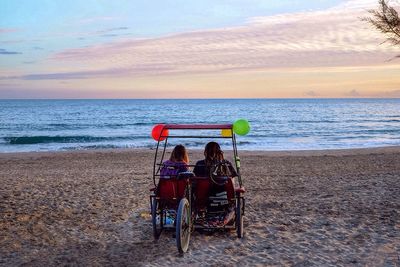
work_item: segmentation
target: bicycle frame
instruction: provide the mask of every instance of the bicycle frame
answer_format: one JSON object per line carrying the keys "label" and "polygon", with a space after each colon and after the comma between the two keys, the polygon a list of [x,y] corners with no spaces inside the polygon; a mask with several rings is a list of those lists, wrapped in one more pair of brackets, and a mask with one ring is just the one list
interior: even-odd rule
{"label": "bicycle frame", "polygon": [[[233,124],[165,124],[161,132],[162,134],[166,130],[231,130],[231,136],[220,136],[212,135],[214,136],[202,135],[160,135],[157,141],[156,149],[154,158],[153,169],[153,182],[156,187],[156,176],[157,178],[161,167],[164,160],[166,150],[169,139],[176,138],[204,138],[227,139],[231,139],[232,143],[235,164],[234,164],[237,174],[238,182],[240,187],[242,187],[242,182],[240,170],[240,160],[237,149],[236,136],[233,130]],[[158,155],[161,146],[162,152],[160,159],[158,161]]]}

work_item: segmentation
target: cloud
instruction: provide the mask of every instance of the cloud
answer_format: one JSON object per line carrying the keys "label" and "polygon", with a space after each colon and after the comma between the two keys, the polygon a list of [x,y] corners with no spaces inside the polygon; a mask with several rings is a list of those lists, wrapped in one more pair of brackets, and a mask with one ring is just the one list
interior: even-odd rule
{"label": "cloud", "polygon": [[122,27],[115,27],[102,30],[94,32],[94,35],[101,34],[98,36],[103,37],[116,37],[122,35],[114,32],[119,32],[130,29],[129,28],[124,26]]}
{"label": "cloud", "polygon": [[305,96],[314,97],[319,96],[319,94],[312,90],[308,91],[304,93]]}
{"label": "cloud", "polygon": [[[383,65],[387,59],[391,58],[400,52],[397,48],[380,44],[384,37],[364,22],[360,21],[360,17],[368,15],[367,9],[376,6],[375,1],[353,0],[326,10],[292,13],[271,16],[252,18],[244,25],[235,27],[189,32],[156,38],[142,39],[125,39],[81,48],[69,49],[53,54],[50,58],[56,66],[60,61],[64,64],[75,65],[86,69],[62,73],[45,73],[20,76],[24,79],[52,79],[63,76],[69,79],[78,79],[101,76],[113,76],[126,75],[131,76],[167,74],[194,74],[207,72],[214,73],[236,70],[268,70],[280,68],[314,68],[368,66]],[[115,37],[114,32],[128,29],[122,26],[98,31],[90,34],[100,34],[104,37]]]}
{"label": "cloud", "polygon": [[[100,30],[87,32],[82,32],[68,33],[69,37],[76,37],[77,40],[85,40],[89,37],[97,36],[102,37],[116,37],[124,35],[128,34],[127,33],[123,33],[121,32],[129,29],[129,27],[124,26],[120,26],[122,27],[116,27],[108,28]],[[65,37],[65,34],[60,36]]]}
{"label": "cloud", "polygon": [[393,91],[388,91],[383,93],[382,96],[384,97],[399,98],[400,98],[400,90],[391,90]]}
{"label": "cloud", "polygon": [[[94,76],[98,77],[102,76],[103,72],[101,71],[83,71],[79,72],[75,72],[57,73],[35,74],[23,75],[24,76],[14,77],[8,77],[11,78],[17,78],[23,80],[55,80],[76,79],[85,79],[89,76]],[[112,72],[111,70],[107,70],[106,73],[111,74]]]}
{"label": "cloud", "polygon": [[15,86],[15,84],[13,83],[0,83],[0,88],[11,87],[11,86]]}
{"label": "cloud", "polygon": [[98,33],[106,33],[111,32],[124,30],[128,30],[129,28],[124,26],[122,27],[115,27],[102,30],[95,32]]}
{"label": "cloud", "polygon": [[44,48],[43,47],[35,46],[31,48],[34,50],[44,50]]}
{"label": "cloud", "polygon": [[[15,79],[32,81],[37,80],[63,80],[82,79],[86,79],[95,77],[99,78],[100,77],[104,77],[119,76],[128,75],[133,71],[130,69],[124,69],[104,69],[88,71],[59,72],[49,73],[30,74],[26,75],[14,76],[0,76],[0,80],[15,80]],[[133,72],[139,72],[137,73],[146,72],[156,74],[165,73],[163,72],[169,71],[164,67],[160,67],[149,69],[145,66],[137,66]]]}
{"label": "cloud", "polygon": [[0,28],[0,34],[5,33],[7,33],[16,32],[20,30],[16,28]]}
{"label": "cloud", "polygon": [[211,72],[238,69],[280,68],[307,67],[346,66],[362,65],[383,64],[387,58],[392,57],[397,50],[393,47],[380,45],[383,37],[358,18],[367,14],[365,1],[350,1],[340,6],[322,11],[314,11],[255,18],[249,20],[248,24],[238,27],[190,32],[157,38],[148,39],[119,41],[83,48],[65,50],[53,56],[54,60],[63,60],[89,63],[93,65],[109,65],[112,69],[123,68],[135,70],[137,65],[147,64],[146,71],[158,66],[162,66],[177,73],[186,73],[201,72],[207,69]]}
{"label": "cloud", "polygon": [[11,51],[5,50],[7,49],[1,49],[0,47],[0,55],[11,55],[22,54],[21,52]]}
{"label": "cloud", "polygon": [[18,39],[14,40],[8,40],[0,41],[0,44],[7,44],[5,45],[13,44],[17,44],[26,42],[26,40]]}
{"label": "cloud", "polygon": [[116,37],[121,35],[118,34],[103,34],[99,36],[103,37]]}
{"label": "cloud", "polygon": [[[94,17],[84,18],[80,19],[74,22],[72,22],[72,24],[83,25],[91,24],[93,23],[100,22],[113,21],[121,19],[120,17],[110,16],[96,16],[98,17]],[[71,24],[71,22],[68,22],[68,24]]]}
{"label": "cloud", "polygon": [[362,95],[356,90],[354,89],[345,94],[345,96],[354,97],[359,97]]}

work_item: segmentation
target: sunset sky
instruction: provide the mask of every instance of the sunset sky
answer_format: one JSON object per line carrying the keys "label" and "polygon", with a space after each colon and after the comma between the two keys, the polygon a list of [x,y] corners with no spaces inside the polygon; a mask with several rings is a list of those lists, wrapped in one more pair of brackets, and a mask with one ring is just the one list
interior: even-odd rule
{"label": "sunset sky", "polygon": [[260,98],[369,97],[400,97],[400,58],[394,59],[400,53],[400,49],[383,42],[384,37],[359,18],[368,15],[367,10],[377,6],[377,0],[351,0],[347,1],[321,0],[317,1],[283,0],[236,0],[174,1],[164,0],[142,1],[115,0],[31,1],[0,0],[0,98]]}

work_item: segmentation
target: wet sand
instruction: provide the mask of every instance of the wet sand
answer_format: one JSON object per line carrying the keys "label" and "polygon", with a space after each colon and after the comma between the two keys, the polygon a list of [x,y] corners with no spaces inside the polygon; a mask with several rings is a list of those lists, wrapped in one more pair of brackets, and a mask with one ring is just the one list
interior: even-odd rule
{"label": "wet sand", "polygon": [[[103,265],[126,266],[233,266],[394,266],[400,266],[400,147],[329,151],[267,152],[241,152],[242,172],[246,189],[245,237],[239,240],[234,233],[219,232],[212,234],[193,232],[189,250],[183,257],[178,254],[171,232],[163,234],[158,242],[153,241],[151,223],[149,219],[149,189],[152,185],[151,174],[153,150],[135,150],[0,154],[0,266],[26,265],[31,266],[67,265],[80,266],[99,266]],[[190,154],[193,160],[201,158],[201,151]]]}

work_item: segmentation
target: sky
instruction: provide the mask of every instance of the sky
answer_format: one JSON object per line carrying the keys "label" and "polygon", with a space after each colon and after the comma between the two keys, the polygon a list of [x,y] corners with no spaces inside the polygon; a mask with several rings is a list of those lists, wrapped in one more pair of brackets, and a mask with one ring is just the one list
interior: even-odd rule
{"label": "sky", "polygon": [[[383,42],[385,37],[359,18],[368,16],[367,10],[377,7],[377,0],[280,0],[227,0],[179,1],[161,0],[145,1],[101,0],[71,1],[49,0],[24,1],[0,0],[0,98],[239,98],[400,97],[400,57],[400,48]],[[392,0],[393,4],[399,7],[398,2]]]}

